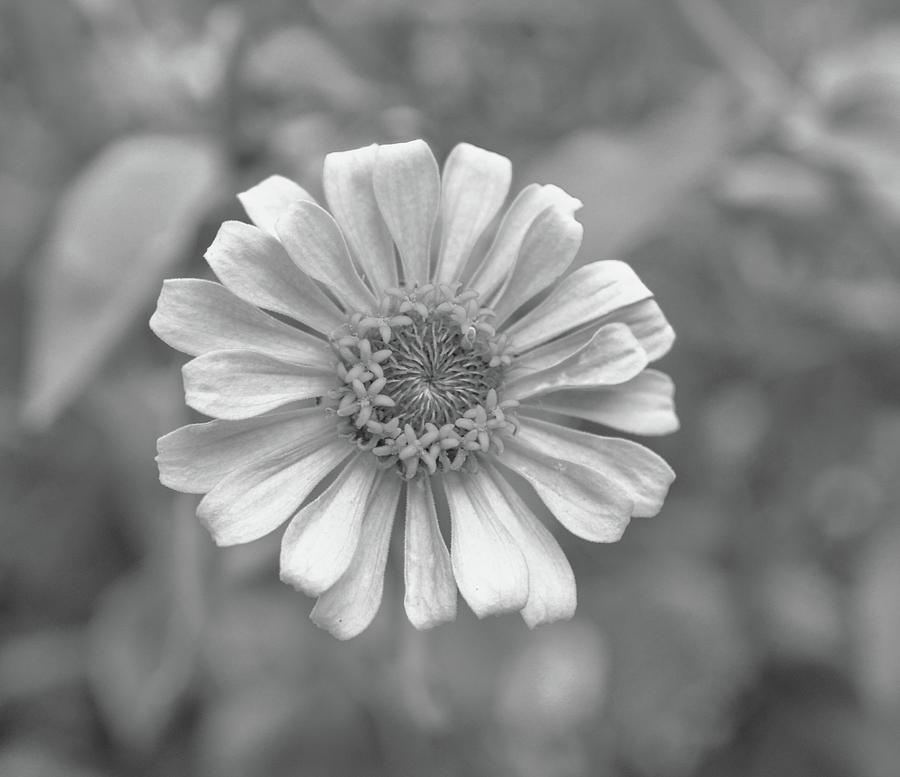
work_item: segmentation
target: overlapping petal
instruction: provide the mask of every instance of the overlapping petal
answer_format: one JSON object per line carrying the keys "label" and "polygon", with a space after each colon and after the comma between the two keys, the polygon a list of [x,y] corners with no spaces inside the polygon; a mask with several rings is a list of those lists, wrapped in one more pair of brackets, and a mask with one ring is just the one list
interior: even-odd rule
{"label": "overlapping petal", "polygon": [[546,358],[530,363],[527,356],[517,360],[515,367],[510,371],[504,389],[504,397],[518,400],[563,389],[621,384],[636,376],[647,364],[647,355],[628,327],[623,324],[609,324],[598,329],[587,343],[571,354],[561,353],[561,360],[541,369],[540,365]]}
{"label": "overlapping petal", "polygon": [[572,214],[583,204],[556,186],[532,184],[522,190],[505,213],[489,251],[476,269],[468,285],[480,294],[481,299],[489,301],[507,278],[516,261],[525,236],[538,216],[551,206],[555,206],[565,213]]}
{"label": "overlapping petal", "polygon": [[648,368],[627,382],[616,385],[552,392],[529,401],[525,406],[572,416],[602,424],[628,433],[644,435],[664,435],[678,430],[679,423],[674,404],[674,383],[667,374]]}
{"label": "overlapping petal", "polygon": [[195,357],[212,351],[245,349],[253,350],[291,363],[326,367],[332,360],[331,350],[324,341],[279,321],[239,298],[218,283],[196,279],[165,280],[154,315],[150,318],[150,327],[160,338],[172,347]]}
{"label": "overlapping petal", "polygon": [[280,560],[281,580],[310,595],[318,596],[334,585],[348,569],[355,554],[359,541],[369,495],[379,471],[363,455],[357,454],[328,488],[294,517],[287,528],[282,541]]}
{"label": "overlapping petal", "polygon": [[246,212],[256,226],[272,236],[276,236],[275,225],[278,219],[287,211],[290,206],[299,201],[314,202],[314,198],[304,189],[296,183],[280,175],[272,175],[253,187],[237,195]]}
{"label": "overlapping petal", "polygon": [[287,520],[325,476],[349,456],[352,451],[344,440],[338,439],[332,427],[322,433],[299,439],[261,456],[235,469],[218,482],[200,502],[197,513],[219,545],[229,545],[248,542],[268,534]]}
{"label": "overlapping petal", "polygon": [[441,533],[429,478],[420,478],[407,482],[404,557],[405,597],[404,604],[408,619],[416,628],[423,629],[431,628],[439,623],[455,619],[457,610],[457,588],[453,573],[450,555]]}
{"label": "overlapping petal", "polygon": [[523,555],[528,569],[529,590],[527,601],[521,612],[526,624],[530,627],[572,617],[575,611],[577,600],[575,577],[571,567],[558,542],[534,514],[499,471],[494,467],[487,467],[486,471],[496,490],[491,496],[501,508],[497,513]]}
{"label": "overlapping petal", "polygon": [[423,282],[430,278],[430,258],[432,233],[438,212],[441,194],[439,168],[430,149],[424,141],[417,140],[406,143],[383,145],[378,148],[373,174],[374,191],[379,208],[397,247],[406,283]]}
{"label": "overlapping petal", "polygon": [[329,208],[346,239],[358,265],[375,291],[381,293],[387,288],[398,286],[398,278],[393,240],[376,201],[373,180],[375,161],[379,147],[373,144],[362,148],[328,154],[324,161],[323,181],[325,193]]}
{"label": "overlapping petal", "polygon": [[351,261],[346,243],[336,222],[324,209],[312,202],[296,202],[277,221],[275,227],[277,235],[291,258],[304,273],[327,286],[350,309],[369,311],[375,308],[375,299],[358,274]]}
{"label": "overlapping petal", "polygon": [[652,294],[627,264],[612,259],[588,264],[576,270],[559,282],[543,302],[508,327],[506,331],[514,343],[517,352],[524,352],[582,326],[594,324],[605,316],[634,303],[651,298]]}
{"label": "overlapping petal", "polygon": [[313,621],[339,639],[344,640],[357,636],[372,622],[382,601],[385,570],[392,529],[401,489],[401,481],[391,473],[380,472],[369,498],[356,552],[347,570],[333,586],[320,595],[310,615]]}
{"label": "overlapping petal", "polygon": [[327,336],[344,321],[343,313],[326,294],[292,262],[278,240],[254,226],[235,221],[230,221],[223,224],[205,255],[207,261],[220,280],[232,293],[253,305],[286,315]]}
{"label": "overlapping petal", "polygon": [[160,438],[157,443],[157,460],[161,482],[169,488],[188,493],[206,493],[232,471],[296,441],[320,436],[334,427],[332,420],[315,407],[277,412],[244,420],[217,420],[184,426]]}
{"label": "overlapping petal", "polygon": [[674,476],[670,467],[662,458],[644,446],[628,440],[591,434],[532,418],[521,418],[516,441],[542,453],[548,460],[568,462],[587,467],[600,473],[614,481],[633,503],[633,516],[638,517],[650,517],[658,513]]}
{"label": "overlapping petal", "polygon": [[484,471],[461,476],[456,473],[446,473],[443,480],[451,517],[451,559],[453,569],[460,592],[478,618],[509,611],[522,609],[528,601],[528,569],[525,558],[497,512],[510,510],[509,504],[498,493],[488,475]]}
{"label": "overlapping petal", "polygon": [[526,233],[507,284],[500,292],[496,301],[492,306],[496,314],[495,324],[499,325],[506,321],[520,306],[548,287],[566,271],[577,253],[582,241],[583,227],[568,210],[556,205],[552,205],[539,214]]}
{"label": "overlapping petal", "polygon": [[515,437],[506,442],[501,463],[527,480],[533,487],[538,495],[564,527],[577,536],[592,542],[614,542],[620,539],[633,514],[634,504],[623,486],[604,473],[579,464],[555,458],[547,451],[526,444]]}
{"label": "overlapping petal", "polygon": [[264,413],[292,402],[321,396],[334,386],[334,372],[330,369],[301,367],[255,351],[239,350],[208,352],[188,362],[182,367],[187,405],[202,413],[219,419],[244,419]]}
{"label": "overlapping petal", "polygon": [[469,259],[475,245],[504,203],[509,190],[512,174],[511,163],[506,157],[462,142],[452,150],[444,164],[441,189],[441,241],[435,273],[436,283],[448,283],[458,280]]}

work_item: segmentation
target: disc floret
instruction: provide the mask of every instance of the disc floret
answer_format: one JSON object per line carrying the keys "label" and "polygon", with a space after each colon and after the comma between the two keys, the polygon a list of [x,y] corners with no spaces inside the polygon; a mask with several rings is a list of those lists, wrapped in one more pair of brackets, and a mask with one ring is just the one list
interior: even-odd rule
{"label": "disc floret", "polygon": [[337,356],[336,374],[339,384],[329,395],[328,411],[338,416],[339,433],[362,450],[370,450],[384,467],[394,466],[402,477],[409,480],[424,472],[477,470],[479,458],[491,452],[503,452],[502,436],[516,433],[515,400],[500,400],[503,373],[511,362],[506,337],[497,335],[488,321],[495,314],[479,304],[477,291],[459,289],[459,284],[414,284],[387,289],[375,312],[352,312],[343,327],[331,336],[331,346]]}

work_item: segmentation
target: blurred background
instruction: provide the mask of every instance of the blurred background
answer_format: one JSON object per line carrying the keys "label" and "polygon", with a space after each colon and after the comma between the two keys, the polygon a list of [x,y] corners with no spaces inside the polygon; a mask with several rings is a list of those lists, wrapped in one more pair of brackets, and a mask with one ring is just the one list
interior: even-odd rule
{"label": "blurred background", "polygon": [[[0,774],[11,777],[330,776],[896,777],[900,761],[900,78],[899,0],[308,0],[0,0]],[[223,219],[244,218],[233,195],[274,171],[296,179],[319,196],[322,158],[329,151],[417,137],[427,138],[440,158],[463,139],[512,157],[517,182],[556,183],[584,201],[585,242],[578,261],[626,258],[656,293],[680,338],[660,366],[675,375],[682,430],[650,443],[679,473],[662,515],[634,523],[616,546],[595,546],[560,534],[579,581],[576,619],[529,632],[515,615],[479,622],[463,606],[458,622],[419,635],[402,616],[402,577],[395,552],[380,614],[367,633],[340,644],[306,620],[312,602],[277,582],[277,535],[244,547],[216,550],[193,516],[196,500],[160,487],[153,458],[156,437],[191,419],[182,402],[178,355],[154,339],[146,325],[164,276],[209,276],[201,255]]]}

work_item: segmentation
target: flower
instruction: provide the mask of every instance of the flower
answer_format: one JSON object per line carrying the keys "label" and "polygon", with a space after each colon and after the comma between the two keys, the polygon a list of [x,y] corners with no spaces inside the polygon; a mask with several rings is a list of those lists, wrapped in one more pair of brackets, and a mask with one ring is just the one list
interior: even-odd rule
{"label": "flower", "polygon": [[[404,514],[405,610],[414,627],[427,628],[456,617],[457,588],[478,617],[518,609],[529,626],[569,617],[577,605],[574,574],[557,541],[519,495],[523,479],[569,532],[590,541],[617,541],[631,517],[658,513],[674,474],[660,457],[635,442],[568,428],[559,418],[583,419],[630,433],[661,434],[676,429],[671,379],[646,365],[668,351],[675,336],[651,294],[626,263],[597,261],[565,274],[579,249],[583,230],[573,215],[582,204],[555,186],[531,184],[508,207],[486,252],[480,242],[506,200],[511,178],[511,163],[500,155],[463,143],[452,149],[441,174],[430,148],[421,140],[329,154],[324,163],[324,190],[330,214],[295,182],[275,175],[238,196],[255,226],[234,221],[224,223],[205,257],[222,284],[198,279],[166,280],[150,327],[167,344],[194,357],[183,368],[186,403],[215,420],[180,428],[158,440],[160,481],[178,491],[205,494],[196,511],[219,545],[256,540],[289,520],[281,545],[281,579],[317,599],[311,618],[340,639],[365,630],[379,607],[395,515]],[[439,524],[435,493],[449,511],[450,549]]]}

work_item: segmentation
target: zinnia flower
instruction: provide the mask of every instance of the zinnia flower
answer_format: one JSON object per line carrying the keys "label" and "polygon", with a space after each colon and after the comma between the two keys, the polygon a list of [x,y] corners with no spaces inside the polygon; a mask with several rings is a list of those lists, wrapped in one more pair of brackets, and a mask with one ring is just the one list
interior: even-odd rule
{"label": "zinnia flower", "polygon": [[[456,616],[457,588],[478,617],[518,609],[529,626],[572,616],[577,601],[573,572],[557,541],[520,496],[526,482],[566,529],[591,542],[617,541],[631,517],[658,513],[674,473],[659,456],[634,442],[568,428],[561,418],[583,419],[630,433],[659,434],[676,429],[671,379],[646,367],[670,348],[674,335],[651,294],[624,262],[599,260],[565,275],[581,243],[582,228],[572,215],[582,204],[553,185],[527,185],[507,209],[488,248],[481,242],[506,200],[512,176],[508,159],[463,143],[449,154],[442,175],[427,144],[417,141],[330,154],[324,162],[324,190],[330,214],[299,186],[277,175],[238,195],[253,223],[225,222],[205,257],[222,284],[193,278],[166,281],[150,326],[167,344],[194,357],[183,368],[186,403],[215,420],[183,427],[158,440],[160,481],[176,490],[205,494],[196,511],[220,546],[253,541],[289,521],[281,546],[281,579],[317,599],[311,619],[341,639],[365,630],[378,610],[395,515],[404,516],[405,610],[414,627],[427,628]],[[449,511],[449,551],[438,518]]]}

